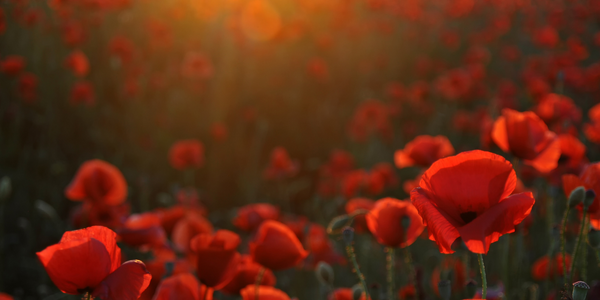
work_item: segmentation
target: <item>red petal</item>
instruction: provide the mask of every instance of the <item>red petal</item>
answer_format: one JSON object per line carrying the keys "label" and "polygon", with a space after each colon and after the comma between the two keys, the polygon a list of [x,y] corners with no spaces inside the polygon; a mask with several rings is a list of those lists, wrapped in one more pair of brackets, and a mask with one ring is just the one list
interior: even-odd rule
{"label": "red petal", "polygon": [[501,115],[494,123],[491,135],[494,142],[497,146],[505,152],[508,153],[510,152],[510,147],[508,141],[508,137],[506,125],[506,119]]}
{"label": "red petal", "polygon": [[99,297],[104,300],[110,300],[114,299],[125,300],[135,300],[139,298],[142,293],[149,285],[152,277],[145,267],[144,263],[138,260],[132,260],[124,263],[115,271],[105,278],[99,286],[94,289],[92,295],[95,297]]}
{"label": "red petal", "polygon": [[555,169],[558,165],[558,161],[561,155],[560,141],[553,132],[547,131],[546,134],[551,141],[549,145],[540,153],[539,153],[535,159],[531,160],[524,160],[525,164],[531,165],[537,170],[542,173],[546,173],[551,171]]}
{"label": "red petal", "polygon": [[[412,244],[422,232],[424,230],[424,226],[416,208],[409,201],[402,201],[392,198],[384,198],[376,202],[374,207],[366,216],[367,225],[369,229],[381,244],[391,247],[405,247]],[[407,229],[402,228],[402,218],[406,216],[411,220],[410,225]]]}
{"label": "red petal", "polygon": [[194,300],[201,299],[203,290],[201,285],[193,275],[189,273],[183,273],[181,274],[175,275],[163,280],[158,287],[154,296],[153,300],[169,300],[173,299],[184,300]]}
{"label": "red petal", "polygon": [[121,250],[118,246],[116,240],[117,234],[110,229],[102,226],[92,226],[80,230],[70,231],[64,233],[61,239],[61,243],[63,242],[80,240],[88,238],[93,238],[101,242],[104,246],[110,257],[111,261],[111,265],[110,272],[112,272],[118,268],[121,264]]}
{"label": "red petal", "polygon": [[411,191],[411,200],[414,205],[423,219],[424,224],[427,226],[430,236],[437,243],[441,253],[449,254],[455,252],[450,248],[454,242],[460,235],[457,228],[460,224],[456,222],[445,213],[439,210],[433,201],[431,201],[424,189],[417,187]]}
{"label": "red petal", "polygon": [[409,167],[415,164],[415,163],[408,155],[404,150],[397,150],[394,155],[394,158],[395,164],[398,168],[402,168]]}
{"label": "red petal", "polygon": [[479,215],[512,193],[516,185],[517,178],[510,162],[498,155],[488,152],[476,150],[461,153],[455,156],[441,159],[435,162],[423,175],[419,186],[427,191],[431,201],[435,203],[436,208],[448,215],[458,224],[464,224],[459,214],[466,212],[475,212]]}
{"label": "red petal", "polygon": [[81,294],[87,289],[92,289],[98,286],[107,275],[110,274],[111,266],[111,258],[104,244],[100,241],[94,238],[76,239],[70,237],[57,244],[49,247],[42,251],[36,253],[54,284],[63,292],[69,294]]}
{"label": "red petal", "polygon": [[464,226],[458,229],[463,240],[470,251],[474,253],[487,254],[490,244],[496,241],[504,234],[514,232],[516,226],[529,215],[533,206],[535,201],[531,192],[516,194],[504,199],[497,204],[491,207],[471,222]]}
{"label": "red petal", "polygon": [[584,184],[582,180],[580,180],[578,176],[571,174],[563,174],[562,179],[563,189],[566,196],[569,197],[572,191],[578,187],[580,186],[584,186]]}

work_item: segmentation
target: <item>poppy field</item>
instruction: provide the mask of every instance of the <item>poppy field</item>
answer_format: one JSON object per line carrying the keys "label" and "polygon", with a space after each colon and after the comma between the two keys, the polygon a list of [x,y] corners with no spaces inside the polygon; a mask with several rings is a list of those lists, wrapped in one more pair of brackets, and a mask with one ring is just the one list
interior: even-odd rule
{"label": "poppy field", "polygon": [[541,300],[600,300],[600,0],[162,0],[0,0],[0,300],[72,299],[131,300],[455,300],[472,299]]}

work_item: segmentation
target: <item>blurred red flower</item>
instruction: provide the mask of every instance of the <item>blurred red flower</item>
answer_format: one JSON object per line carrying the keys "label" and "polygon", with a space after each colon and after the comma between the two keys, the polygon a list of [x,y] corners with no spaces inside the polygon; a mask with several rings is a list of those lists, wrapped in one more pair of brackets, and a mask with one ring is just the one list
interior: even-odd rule
{"label": "blurred red flower", "polygon": [[[235,274],[229,283],[220,290],[227,294],[235,295],[240,294],[241,289],[249,285],[255,284],[259,273],[263,266],[253,261],[250,255],[242,255],[237,265]],[[260,285],[263,286],[274,286],[276,282],[276,278],[271,270],[265,269]]]}
{"label": "blurred red flower", "polygon": [[254,241],[250,243],[250,252],[254,261],[272,270],[277,270],[288,269],[301,262],[308,254],[304,249],[295,234],[286,226],[279,222],[271,220],[266,220],[260,226],[255,237]]}
{"label": "blurred red flower", "polygon": [[[181,273],[167,278],[161,281],[152,300],[170,300],[175,299],[188,300],[212,300],[213,298],[212,291],[206,292],[207,287],[201,284],[198,281],[195,276],[189,273]],[[206,299],[203,298],[206,293]]]}
{"label": "blurred red flower", "polygon": [[95,102],[95,98],[94,91],[93,87],[91,83],[86,81],[78,82],[72,87],[70,97],[70,103],[73,104],[84,103],[91,107]]}
{"label": "blurred red flower", "polygon": [[117,232],[121,240],[126,244],[133,247],[141,247],[145,246],[154,247],[159,247],[166,244],[166,234],[161,225],[161,220],[159,214],[152,212],[148,212],[144,213],[130,215],[122,227]]}
{"label": "blurred red flower", "polygon": [[[548,256],[544,256],[536,260],[533,264],[531,268],[531,272],[532,276],[535,280],[541,281],[549,278],[553,278],[557,276],[563,276],[563,261],[562,256],[559,252],[554,258],[551,263]],[[571,256],[568,254],[566,254],[565,258],[567,269],[569,269],[571,265]]]}
{"label": "blurred red flower", "polygon": [[423,167],[427,167],[440,158],[454,154],[455,151],[449,140],[444,136],[437,136],[421,135],[406,144],[404,149],[398,150],[395,152],[394,157],[395,163],[398,168],[403,168],[415,165]]}
{"label": "blurred red flower", "polygon": [[203,144],[199,141],[194,139],[190,139],[186,140],[181,140],[177,142],[172,145],[169,151],[169,161],[172,167],[176,169],[181,170],[188,168],[200,168],[204,163],[204,148]]}
{"label": "blurred red flower", "polygon": [[[388,247],[398,247],[403,248],[412,244],[423,231],[425,227],[417,210],[413,204],[408,201],[403,201],[392,198],[386,198],[376,201],[374,207],[366,216],[367,225],[370,231],[376,238],[379,243]],[[405,220],[409,225],[405,229]]]}
{"label": "blurred red flower", "polygon": [[[369,211],[374,207],[375,203],[373,200],[365,198],[353,198],[348,201],[345,206],[345,210],[347,214],[351,214],[358,210],[362,210],[361,209]],[[364,214],[361,214],[354,217],[354,227],[357,233],[363,232],[368,229],[366,221],[366,218]]]}
{"label": "blurred red flower", "polygon": [[[562,177],[563,189],[566,196],[569,197],[570,193],[579,186],[583,186],[587,190],[591,189],[596,193],[596,197],[591,205],[588,209],[588,212],[592,215],[600,211],[600,201],[598,200],[600,196],[600,162],[596,162],[585,166],[583,170],[579,176],[571,174],[564,174]],[[579,204],[577,209],[582,209],[584,204]]]}
{"label": "blurred red flower", "polygon": [[290,177],[294,176],[298,171],[299,165],[297,161],[291,159],[286,149],[282,147],[277,147],[271,152],[269,164],[264,172],[264,177],[267,179],[276,179]]}
{"label": "blurred red flower", "polygon": [[414,189],[411,193],[411,199],[428,228],[430,239],[435,241],[441,253],[453,253],[451,246],[460,237],[471,252],[484,254],[488,252],[490,244],[498,240],[501,235],[514,232],[515,228],[530,212],[535,201],[531,192],[523,193],[509,196],[515,188],[517,179],[511,163],[502,157],[489,152],[474,150],[438,160],[424,173],[419,187]]}
{"label": "blurred red flower", "polygon": [[65,194],[68,199],[75,201],[81,201],[85,200],[95,202],[100,202],[109,205],[117,205],[122,203],[126,200],[127,194],[127,184],[124,177],[117,167],[107,162],[97,159],[84,162],[80,167],[75,176],[69,185],[65,190]]}
{"label": "blurred red flower", "polygon": [[104,300],[115,299],[133,300],[137,299],[150,283],[151,277],[143,262],[138,260],[128,261],[121,265],[121,251],[116,242],[116,233],[107,228],[100,226],[94,226],[79,230],[66,232],[59,243],[48,247],[41,252],[37,252],[37,256],[44,266],[54,284],[64,293],[76,295],[87,293]]}
{"label": "blurred red flower", "polygon": [[240,259],[240,255],[236,250],[241,242],[240,238],[236,233],[226,230],[217,230],[214,234],[202,233],[193,238],[190,242],[190,246],[196,257],[197,275],[200,281],[207,286],[217,290],[223,287],[231,281],[236,272],[236,269]]}
{"label": "blurred red flower", "polygon": [[199,234],[204,233],[210,234],[213,230],[213,226],[210,222],[200,215],[196,213],[188,213],[185,217],[179,220],[175,225],[172,231],[171,235],[171,239],[174,245],[176,250],[186,253],[190,253],[190,242],[193,238]]}
{"label": "blurred red flower", "polygon": [[87,56],[80,50],[74,50],[65,60],[65,66],[73,72],[76,76],[83,77],[87,75],[89,71],[90,65],[89,67],[89,62]]}
{"label": "blurred red flower", "polygon": [[[243,288],[240,292],[242,300],[290,300],[290,298],[287,294],[280,290],[273,287],[267,286],[258,286],[258,293],[256,291],[256,285],[248,285],[247,287]],[[257,293],[259,298],[256,298]]]}
{"label": "blurred red flower", "polygon": [[270,204],[264,203],[256,203],[244,206],[238,209],[237,214],[233,221],[233,223],[236,227],[240,229],[248,232],[256,230],[265,220],[278,220],[280,213],[278,208]]}
{"label": "blurred red flower", "polygon": [[25,61],[23,57],[18,55],[12,55],[6,57],[1,61],[0,62],[0,70],[1,72],[11,76],[15,76],[17,75],[24,70],[25,65]]}

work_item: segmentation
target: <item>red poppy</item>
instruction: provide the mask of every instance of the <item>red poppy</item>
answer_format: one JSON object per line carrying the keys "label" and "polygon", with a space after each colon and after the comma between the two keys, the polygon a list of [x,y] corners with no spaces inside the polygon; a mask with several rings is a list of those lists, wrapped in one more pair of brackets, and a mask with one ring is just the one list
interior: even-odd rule
{"label": "red poppy", "polygon": [[371,99],[361,103],[356,109],[348,127],[350,137],[355,140],[361,142],[365,141],[370,136],[377,134],[384,138],[391,138],[392,134],[392,126],[389,117],[389,113],[387,105],[377,100]]}
{"label": "red poppy", "polygon": [[[13,300],[14,298],[12,296],[5,293],[0,293],[0,300]],[[2,33],[1,30],[0,33]],[[2,25],[1,23],[0,25]]]}
{"label": "red poppy", "polygon": [[190,250],[190,242],[193,238],[199,234],[204,233],[210,233],[213,231],[213,227],[211,223],[199,214],[193,213],[188,213],[186,216],[177,222],[172,231],[171,236],[172,241],[176,249],[187,254]]}
{"label": "red poppy", "polygon": [[232,279],[235,274],[236,269],[240,256],[236,249],[241,242],[240,237],[233,232],[226,230],[218,230],[212,235],[206,233],[202,233],[193,238],[190,242],[191,250],[195,253],[197,262],[197,275],[201,282],[211,288],[219,289],[223,287]]}
{"label": "red poppy", "polygon": [[286,177],[290,177],[296,174],[299,166],[297,161],[291,159],[286,149],[282,147],[277,147],[271,152],[270,161],[268,167],[265,169],[264,174],[265,178],[270,179],[276,179]]}
{"label": "red poppy", "polygon": [[81,228],[91,226],[103,226],[115,230],[122,227],[130,213],[130,203],[124,203],[117,205],[110,205],[100,202],[85,201],[82,205],[74,209],[70,217],[75,228]]}
{"label": "red poppy", "polygon": [[109,46],[109,50],[111,53],[119,58],[121,64],[125,64],[131,62],[135,57],[136,53],[134,47],[134,45],[129,38],[122,36],[116,36],[111,39]]}
{"label": "red poppy", "polygon": [[0,71],[8,75],[15,76],[19,74],[24,69],[25,65],[25,61],[22,56],[15,55],[11,55],[13,56],[8,56],[3,59],[0,63]]}
{"label": "red poppy", "polygon": [[[255,285],[249,285],[241,290],[240,293],[243,300],[290,300],[290,298],[287,294],[280,290],[273,287],[267,286],[259,286],[257,294]],[[258,298],[255,297],[258,293]]]}
{"label": "red poppy", "polygon": [[560,155],[560,142],[557,137],[535,113],[527,111],[522,113],[509,109],[502,109],[502,115],[495,121],[493,129],[492,136],[495,143],[504,151],[524,160],[524,163],[530,165],[542,173],[546,173],[556,168]]}
{"label": "red poppy", "polygon": [[99,226],[94,226],[79,230],[66,232],[59,243],[48,247],[37,255],[54,284],[64,293],[77,295],[87,293],[105,300],[112,299],[136,300],[150,283],[151,276],[141,261],[137,260],[124,262],[121,266],[121,251],[116,242],[116,233],[107,228]]}
{"label": "red poppy", "polygon": [[[598,201],[600,194],[600,162],[586,165],[583,170],[579,176],[571,174],[566,174],[562,176],[563,185],[563,189],[567,198],[573,190],[579,186],[583,186],[586,190],[590,189],[594,191],[596,195],[592,204],[588,209],[589,214],[594,214],[600,211],[600,201]],[[582,208],[583,204],[578,205],[579,210]]]}
{"label": "red poppy", "polygon": [[[353,198],[347,202],[345,206],[345,210],[347,214],[351,214],[356,211],[362,209],[367,210],[371,210],[375,205],[374,201],[366,198]],[[357,232],[363,232],[367,230],[366,216],[363,214],[354,217],[354,226]]]}
{"label": "red poppy", "polygon": [[139,214],[134,214],[129,217],[124,224],[123,228],[119,229],[118,232],[120,239],[126,244],[133,247],[141,247],[146,246],[157,247],[166,244],[166,234],[161,225],[160,217],[157,213],[150,212]]}
{"label": "red poppy", "polygon": [[202,166],[204,162],[204,149],[203,145],[200,141],[193,139],[187,140],[181,140],[173,144],[169,152],[169,160],[172,167],[176,169],[181,170],[188,168],[198,168]]}
{"label": "red poppy", "polygon": [[575,169],[579,168],[582,163],[588,162],[585,154],[586,148],[584,144],[576,137],[570,134],[560,134],[558,137],[560,142],[561,152],[559,163],[567,166],[567,168]]}
{"label": "red poppy", "polygon": [[94,91],[93,87],[91,83],[86,81],[78,82],[72,87],[70,97],[70,103],[73,104],[86,103],[89,107],[95,103],[95,98]]}
{"label": "red poppy", "polygon": [[489,152],[475,150],[458,154],[458,155],[438,160],[424,173],[419,187],[414,189],[411,193],[411,199],[428,228],[430,239],[435,241],[441,253],[453,253],[451,246],[460,236],[471,252],[487,254],[490,244],[498,240],[501,235],[514,232],[515,228],[531,211],[532,207],[535,202],[532,193],[528,192],[509,196],[515,188],[517,179],[511,163],[502,157]]}
{"label": "red poppy", "polygon": [[159,284],[167,273],[167,263],[172,263],[173,267],[171,271],[171,276],[184,273],[191,273],[194,271],[195,267],[190,264],[189,260],[183,258],[178,260],[174,251],[166,247],[161,247],[152,249],[153,259],[145,263],[148,270],[152,274],[152,279],[149,285],[140,298],[142,300],[148,300],[152,299]]}
{"label": "red poppy", "polygon": [[[196,278],[191,273],[181,273],[162,280],[158,287],[152,300],[170,300],[174,299],[189,300],[212,300],[213,298],[212,291],[206,292],[207,287],[200,284]],[[206,293],[206,299],[203,298]]]}
{"label": "red poppy", "polygon": [[90,65],[89,67],[89,62],[86,55],[80,50],[74,50],[65,60],[65,66],[73,72],[76,76],[83,77],[87,75],[89,71]]}
{"label": "red poppy", "polygon": [[[420,216],[415,206],[408,201],[402,201],[392,198],[385,198],[375,202],[373,209],[366,215],[366,219],[369,230],[376,238],[379,243],[389,247],[399,247],[403,248],[412,244],[423,231],[425,227]],[[405,218],[410,221],[409,225],[406,229],[403,223]]]}
{"label": "red poppy", "polygon": [[399,299],[405,299],[409,300],[417,298],[416,297],[416,289],[414,285],[413,284],[409,284],[409,285],[404,286],[399,289],[398,294]]}
{"label": "red poppy", "polygon": [[415,165],[423,167],[427,167],[440,158],[454,154],[454,149],[449,140],[444,136],[438,136],[434,137],[426,135],[422,135],[417,137],[410,142],[406,144],[404,149],[396,151],[394,157],[395,163],[398,168],[403,168]]}
{"label": "red poppy", "polygon": [[263,221],[268,220],[275,220],[279,219],[280,212],[278,208],[270,204],[264,203],[257,203],[255,204],[250,204],[242,207],[238,209],[237,214],[233,221],[234,226],[242,230],[250,232],[256,230],[260,226]]}
{"label": "red poppy", "polygon": [[[354,299],[353,294],[353,289],[351,288],[337,288],[333,293],[329,295],[328,300],[352,300]],[[363,293],[362,296],[358,299],[361,300],[365,300],[365,296]],[[369,299],[371,299],[370,296]]]}
{"label": "red poppy", "polygon": [[[241,289],[245,287],[256,283],[257,277],[263,267],[252,260],[252,258],[248,255],[242,255],[242,256],[238,263],[235,274],[230,282],[219,291],[221,291],[227,294],[235,295],[240,293]],[[260,285],[265,286],[274,286],[276,282],[276,278],[271,270],[265,269]]]}
{"label": "red poppy", "polygon": [[127,194],[127,184],[124,177],[117,167],[107,162],[97,159],[84,162],[80,167],[75,176],[69,185],[65,190],[65,194],[68,199],[75,201],[80,201],[87,200],[95,202],[101,202],[108,205],[117,205],[122,203],[126,200]]}
{"label": "red poppy", "polygon": [[578,108],[572,99],[558,94],[551,93],[541,98],[534,112],[543,120],[548,123],[553,122],[558,122],[569,121],[575,123],[579,123],[581,120],[581,109]]}
{"label": "red poppy", "polygon": [[301,262],[308,254],[304,249],[295,234],[286,226],[278,221],[268,220],[261,224],[256,234],[254,242],[250,242],[250,251],[254,261],[272,270],[278,270],[287,269]]}
{"label": "red poppy", "polygon": [[554,48],[558,43],[560,39],[556,29],[549,25],[539,29],[535,31],[533,39],[534,39],[535,44],[541,47]]}
{"label": "red poppy", "polygon": [[[563,261],[562,256],[560,253],[554,256],[551,266],[549,266],[550,260],[548,256],[544,256],[536,260],[533,264],[531,268],[531,272],[532,276],[535,280],[541,281],[549,278],[553,278],[556,276],[563,276]],[[565,259],[567,270],[571,264],[571,258],[569,254],[566,254]]]}

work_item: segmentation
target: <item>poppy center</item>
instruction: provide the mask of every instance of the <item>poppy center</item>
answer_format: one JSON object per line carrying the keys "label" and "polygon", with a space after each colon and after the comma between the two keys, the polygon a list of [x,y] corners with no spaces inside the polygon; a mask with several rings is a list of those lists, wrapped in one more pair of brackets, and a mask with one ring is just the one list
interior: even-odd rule
{"label": "poppy center", "polygon": [[474,220],[477,216],[477,213],[472,211],[468,211],[470,212],[465,212],[460,214],[461,219],[467,224]]}

